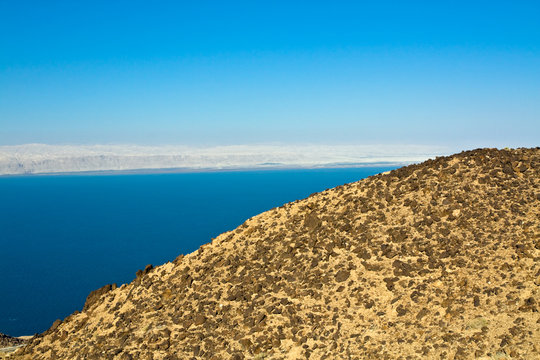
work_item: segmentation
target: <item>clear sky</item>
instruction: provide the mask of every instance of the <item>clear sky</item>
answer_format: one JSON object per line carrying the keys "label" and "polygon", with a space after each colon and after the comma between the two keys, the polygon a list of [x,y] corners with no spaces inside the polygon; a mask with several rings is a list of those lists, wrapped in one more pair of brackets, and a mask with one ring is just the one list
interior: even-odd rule
{"label": "clear sky", "polygon": [[482,146],[540,146],[540,2],[536,1],[305,1],[48,1],[0,0],[0,145],[29,143],[74,144],[115,143],[207,145],[265,143],[385,144],[435,144],[470,148]]}

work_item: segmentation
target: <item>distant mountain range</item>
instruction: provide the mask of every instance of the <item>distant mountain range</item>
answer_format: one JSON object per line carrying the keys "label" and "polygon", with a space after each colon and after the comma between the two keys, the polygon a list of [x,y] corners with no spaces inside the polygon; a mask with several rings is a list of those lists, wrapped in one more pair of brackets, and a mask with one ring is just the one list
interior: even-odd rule
{"label": "distant mountain range", "polygon": [[394,164],[399,165],[417,162],[449,153],[449,149],[443,147],[411,145],[392,146],[380,145],[333,146],[327,145],[237,145],[206,147],[172,146],[106,145],[62,145],[26,144],[13,146],[0,146],[0,175],[117,171],[172,169],[185,170],[216,170],[253,168],[330,167],[359,166],[373,164]]}

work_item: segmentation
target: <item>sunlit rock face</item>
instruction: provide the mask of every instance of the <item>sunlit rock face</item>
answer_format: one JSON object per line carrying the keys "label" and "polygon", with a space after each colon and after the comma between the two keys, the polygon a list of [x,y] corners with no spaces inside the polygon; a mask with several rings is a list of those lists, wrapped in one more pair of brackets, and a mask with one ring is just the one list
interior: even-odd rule
{"label": "sunlit rock face", "polygon": [[502,358],[531,359],[539,357],[540,215],[540,148],[508,150],[482,149],[427,161],[324,191],[255,216],[233,231],[222,234],[196,251],[166,264],[140,270],[131,284],[105,287],[91,294],[83,310],[55,323],[48,331],[14,354],[16,359],[379,359],[425,358],[441,359]]}

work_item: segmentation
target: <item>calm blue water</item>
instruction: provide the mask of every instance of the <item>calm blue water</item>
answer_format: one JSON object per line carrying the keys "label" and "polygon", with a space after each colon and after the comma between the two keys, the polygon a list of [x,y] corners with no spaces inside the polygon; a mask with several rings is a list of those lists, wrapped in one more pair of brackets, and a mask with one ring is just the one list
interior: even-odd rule
{"label": "calm blue water", "polygon": [[132,280],[136,271],[150,263],[157,265],[174,259],[177,255],[191,252],[222,232],[233,229],[254,215],[290,201],[306,197],[315,192],[356,180],[391,169],[384,167],[372,168],[197,173],[93,176],[3,177],[0,182],[0,332],[18,336],[45,331],[56,318],[63,318],[82,307],[89,292],[108,283],[124,283]]}

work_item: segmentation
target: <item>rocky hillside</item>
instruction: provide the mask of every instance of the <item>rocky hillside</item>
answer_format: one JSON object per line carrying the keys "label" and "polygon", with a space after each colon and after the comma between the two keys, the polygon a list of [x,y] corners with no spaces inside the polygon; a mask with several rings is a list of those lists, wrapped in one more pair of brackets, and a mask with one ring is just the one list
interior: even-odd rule
{"label": "rocky hillside", "polygon": [[25,340],[18,338],[13,337],[0,333],[0,359],[4,359],[9,357],[11,353],[18,349],[18,347],[22,346],[25,342]]}
{"label": "rocky hillside", "polygon": [[0,333],[0,348],[8,347],[13,346],[20,345],[24,343],[24,340],[17,338],[13,337]]}
{"label": "rocky hillside", "polygon": [[134,282],[120,287],[108,286],[91,294],[83,310],[55,323],[49,330],[15,353],[13,357],[27,359],[327,359],[409,359],[426,358],[449,359],[493,358],[540,359],[540,148],[509,150],[481,149],[428,161],[325,191],[255,216],[233,231],[222,234],[195,252],[158,267],[139,271]]}

